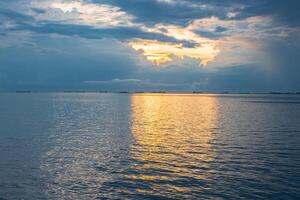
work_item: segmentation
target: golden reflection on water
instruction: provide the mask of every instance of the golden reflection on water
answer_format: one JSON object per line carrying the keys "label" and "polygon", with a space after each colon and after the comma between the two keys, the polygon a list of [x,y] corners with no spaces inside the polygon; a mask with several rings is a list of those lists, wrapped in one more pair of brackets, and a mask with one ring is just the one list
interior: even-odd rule
{"label": "golden reflection on water", "polygon": [[[179,95],[157,94],[139,94],[131,96],[132,108],[132,131],[135,141],[131,148],[132,156],[139,164],[134,165],[134,170],[140,173],[131,175],[127,178],[148,182],[151,186],[152,192],[163,188],[170,191],[184,191],[192,189],[187,180],[192,180],[203,181],[210,178],[210,162],[213,161],[213,151],[211,147],[210,141],[214,139],[214,134],[213,132],[217,125],[218,105],[217,99],[213,96],[195,95]],[[140,192],[151,193],[148,189]],[[174,185],[173,183],[180,183]]]}

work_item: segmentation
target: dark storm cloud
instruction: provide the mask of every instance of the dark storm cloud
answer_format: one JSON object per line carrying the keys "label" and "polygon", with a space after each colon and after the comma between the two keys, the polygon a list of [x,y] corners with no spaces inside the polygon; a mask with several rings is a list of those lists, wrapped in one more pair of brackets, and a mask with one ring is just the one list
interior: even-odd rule
{"label": "dark storm cloud", "polygon": [[114,38],[123,40],[137,38],[150,39],[154,39],[171,42],[177,42],[174,38],[167,37],[160,34],[144,32],[137,28],[131,27],[127,27],[105,28],[95,28],[91,26],[70,24],[47,23],[45,24],[34,25],[28,24],[23,24],[10,29],[15,31],[18,30],[26,30],[38,33],[54,33],[69,36],[77,36],[90,39]]}
{"label": "dark storm cloud", "polygon": [[294,25],[299,25],[300,21],[299,22],[300,14],[299,10],[300,6],[300,0],[253,0],[249,1],[239,0],[225,0],[221,1],[217,0],[193,0],[190,2],[199,2],[217,6],[220,8],[228,8],[232,7],[236,11],[241,11],[234,19],[242,19],[253,16],[264,16],[269,15],[274,17],[283,23]]}
{"label": "dark storm cloud", "polygon": [[[103,2],[118,6],[123,10],[135,16],[137,21],[153,24],[156,23],[167,23],[185,25],[190,21],[194,19],[206,18],[213,16],[223,19],[234,19],[239,20],[255,16],[273,16],[278,22],[294,26],[300,24],[300,11],[299,13],[300,4],[300,0],[254,0],[250,1],[238,0],[184,0],[174,1],[174,3],[167,3],[162,1],[136,0],[92,0],[96,3],[103,3]],[[229,11],[234,11],[238,12],[236,16],[231,18],[227,15]]]}
{"label": "dark storm cloud", "polygon": [[[300,7],[300,1],[294,0],[285,1],[281,0],[255,0],[251,1],[233,0],[218,1],[216,0],[179,0],[172,3],[167,3],[162,1],[136,0],[94,0],[93,3],[105,3],[120,7],[120,9],[134,16],[135,22],[151,25],[158,23],[185,25],[192,20],[214,16],[224,20],[229,20],[228,12],[236,12],[235,16],[229,18],[232,20],[241,20],[249,17],[258,16],[272,16],[277,22],[285,25],[294,26],[300,25],[300,15],[298,11]],[[116,37],[122,39],[134,38],[153,39],[175,42],[176,41],[161,34],[153,33],[147,33],[141,30],[137,27],[114,28],[98,29],[94,27],[69,24],[55,24],[52,22],[36,22],[33,16],[27,15],[13,10],[1,8],[0,11],[0,17],[1,21],[5,21],[10,20],[22,25],[17,27],[16,29],[30,30],[45,33],[58,33],[66,35],[68,34],[81,36],[89,38]],[[221,33],[226,31],[226,28],[220,26],[213,32],[208,32],[203,30],[199,30],[199,34],[205,37],[212,38],[217,38],[223,35]],[[32,8],[32,11],[38,14],[44,13],[45,10],[37,8]],[[15,1],[5,2],[5,7],[9,7],[10,2],[17,2]]]}
{"label": "dark storm cloud", "polygon": [[[10,10],[6,9],[0,9],[0,19],[3,18],[3,22],[8,21],[14,22],[14,26],[6,29],[6,31],[20,31],[24,30],[27,31],[31,31],[37,33],[51,34],[52,33],[64,35],[69,36],[77,36],[85,38],[92,39],[113,38],[123,40],[140,38],[145,39],[158,40],[168,42],[178,42],[178,40],[158,33],[143,32],[140,28],[136,27],[125,27],[103,28],[96,28],[92,26],[86,25],[67,24],[57,23],[53,23],[45,21],[41,22],[37,22],[32,16],[27,15]],[[193,42],[184,41],[180,41],[186,46],[194,46]],[[38,9],[38,10],[34,12],[44,12]]]}
{"label": "dark storm cloud", "polygon": [[300,14],[299,10],[300,6],[300,1],[298,0],[262,0],[260,1],[254,1],[252,4],[248,5],[243,9],[237,9],[237,11],[241,11],[239,13],[234,19],[242,19],[253,16],[271,16],[279,23],[280,23],[291,26],[299,26],[300,24]]}
{"label": "dark storm cloud", "polygon": [[136,17],[136,21],[152,25],[156,23],[165,23],[181,25],[186,25],[190,21],[194,19],[203,18],[212,16],[216,16],[224,18],[225,16],[223,12],[218,12],[218,10],[214,8],[205,9],[191,5],[191,2],[185,1],[180,2],[182,3],[166,3],[153,0],[154,1],[144,0],[94,0],[93,2],[97,3],[101,3],[105,2],[119,7],[123,10]]}

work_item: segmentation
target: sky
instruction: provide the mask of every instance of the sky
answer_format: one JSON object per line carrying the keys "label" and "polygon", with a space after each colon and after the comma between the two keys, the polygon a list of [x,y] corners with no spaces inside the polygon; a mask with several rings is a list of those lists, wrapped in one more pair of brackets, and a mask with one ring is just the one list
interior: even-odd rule
{"label": "sky", "polygon": [[161,91],[159,90],[186,92],[194,91],[215,92],[243,92],[300,91],[300,0],[294,0],[131,0],[0,0],[0,91],[32,90],[39,91],[85,90],[90,91]]}

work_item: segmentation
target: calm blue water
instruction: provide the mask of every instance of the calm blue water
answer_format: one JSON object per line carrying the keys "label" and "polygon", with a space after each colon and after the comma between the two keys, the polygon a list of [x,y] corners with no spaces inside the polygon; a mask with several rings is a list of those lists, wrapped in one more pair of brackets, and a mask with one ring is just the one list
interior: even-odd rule
{"label": "calm blue water", "polygon": [[60,93],[38,94],[0,94],[0,199],[300,199],[300,95],[200,95],[158,94],[99,94],[95,93],[69,94]]}

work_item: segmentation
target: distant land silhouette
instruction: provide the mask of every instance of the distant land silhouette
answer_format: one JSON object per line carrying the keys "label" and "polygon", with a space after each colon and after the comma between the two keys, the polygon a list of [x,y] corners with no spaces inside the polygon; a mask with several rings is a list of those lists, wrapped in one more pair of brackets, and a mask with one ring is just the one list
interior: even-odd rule
{"label": "distant land silhouette", "polygon": [[234,92],[224,91],[220,92],[210,91],[205,91],[207,92],[201,91],[184,92],[168,91],[159,91],[161,90],[155,91],[93,91],[77,90],[57,91],[40,91],[22,90],[18,90],[14,92],[17,93],[116,93],[125,94],[144,93],[173,93],[192,94],[271,94],[276,95],[285,94],[285,95],[289,94],[291,95],[296,94],[300,94],[300,92],[256,92]]}

